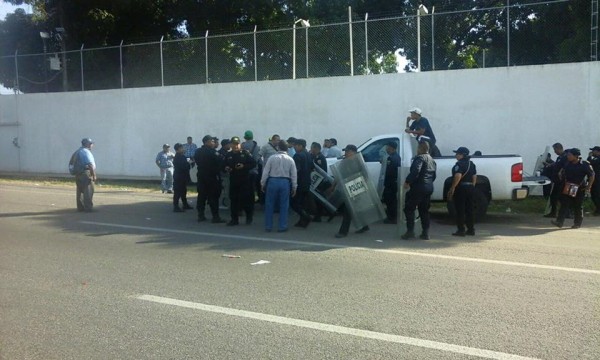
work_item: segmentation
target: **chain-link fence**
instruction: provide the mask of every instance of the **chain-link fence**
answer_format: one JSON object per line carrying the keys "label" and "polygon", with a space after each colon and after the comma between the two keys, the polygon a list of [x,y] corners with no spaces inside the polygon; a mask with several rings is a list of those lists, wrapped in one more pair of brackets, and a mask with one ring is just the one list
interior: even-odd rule
{"label": "chain-link fence", "polygon": [[[590,61],[590,44],[593,40],[593,33],[583,32],[566,25],[564,14],[569,12],[570,1],[559,1],[504,7],[438,13],[415,9],[415,15],[398,17],[369,19],[367,13],[360,19],[356,14],[343,23],[307,26],[308,22],[299,22],[292,28],[219,35],[137,44],[129,44],[103,48],[74,50],[63,53],[21,54],[0,57],[0,81],[6,87],[26,93],[61,91],[75,91],[194,84],[360,75],[404,72],[512,66],[584,61]],[[594,22],[593,18],[577,19],[584,23],[578,29],[584,28]]]}

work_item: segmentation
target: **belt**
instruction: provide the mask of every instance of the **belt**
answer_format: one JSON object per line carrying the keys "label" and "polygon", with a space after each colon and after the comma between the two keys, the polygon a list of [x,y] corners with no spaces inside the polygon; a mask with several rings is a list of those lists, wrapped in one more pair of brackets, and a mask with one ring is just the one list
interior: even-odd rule
{"label": "belt", "polygon": [[269,178],[277,179],[281,179],[292,180],[288,177],[270,177]]}

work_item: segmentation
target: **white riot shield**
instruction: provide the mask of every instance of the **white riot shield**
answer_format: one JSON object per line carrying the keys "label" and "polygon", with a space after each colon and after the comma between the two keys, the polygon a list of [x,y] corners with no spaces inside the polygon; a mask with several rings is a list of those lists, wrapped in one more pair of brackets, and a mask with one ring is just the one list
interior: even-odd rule
{"label": "white riot shield", "polygon": [[403,186],[406,178],[410,172],[410,167],[399,167],[398,170],[398,203],[397,201],[398,207],[397,212],[398,216],[397,227],[398,235],[402,235],[406,232],[407,228],[406,223],[406,218],[404,212],[404,208],[407,189],[406,191]]}
{"label": "white riot shield", "polygon": [[357,229],[378,221],[383,220],[386,216],[379,196],[375,187],[369,179],[369,177],[362,154],[358,153],[350,158],[347,158],[332,165],[331,168],[334,176],[337,182],[336,188],[343,196],[346,207],[350,213],[353,221],[352,222]]}
{"label": "white riot shield", "polygon": [[344,203],[344,199],[339,191],[333,191],[333,188],[334,178],[318,166],[315,166],[313,172],[311,172],[311,182],[310,191],[320,203],[322,203],[331,214],[335,213],[340,206]]}

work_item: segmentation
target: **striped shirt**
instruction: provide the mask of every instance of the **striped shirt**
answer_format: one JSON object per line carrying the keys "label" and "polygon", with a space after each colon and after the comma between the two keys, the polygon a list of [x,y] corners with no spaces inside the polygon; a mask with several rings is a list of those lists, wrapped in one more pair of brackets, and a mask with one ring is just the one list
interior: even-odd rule
{"label": "striped shirt", "polygon": [[287,178],[291,180],[293,190],[297,190],[297,169],[294,160],[285,152],[278,151],[277,154],[270,156],[263,170],[261,181],[261,185],[265,187],[269,177],[283,178]]}

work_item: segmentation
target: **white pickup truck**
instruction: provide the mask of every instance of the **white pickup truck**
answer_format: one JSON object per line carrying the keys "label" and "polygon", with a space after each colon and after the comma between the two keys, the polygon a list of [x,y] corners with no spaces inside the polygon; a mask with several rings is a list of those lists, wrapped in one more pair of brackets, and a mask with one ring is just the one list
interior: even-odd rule
{"label": "white pickup truck", "polygon": [[[528,181],[524,181],[523,174],[523,162],[520,155],[483,155],[481,156],[472,156],[471,159],[477,168],[477,180],[475,196],[475,211],[477,219],[481,219],[487,212],[488,203],[492,200],[514,200],[525,199],[529,193],[529,187],[543,185],[547,183],[544,178],[533,178]],[[401,158],[402,167],[410,168],[412,159],[416,154],[417,141],[414,136],[406,133],[374,136],[358,147],[358,151],[362,154],[368,170],[370,182],[381,192],[383,178],[381,161],[386,156],[385,145],[392,141],[398,144],[398,152]],[[452,168],[456,162],[455,156],[442,156],[434,158],[437,165],[437,178],[434,183],[434,192],[432,196],[432,201],[446,201],[448,190],[451,184]],[[340,159],[327,158],[329,166]],[[449,212],[453,213],[453,206],[448,206]],[[398,181],[403,184],[403,179]]]}

